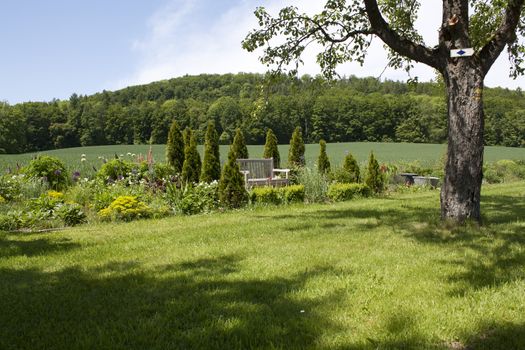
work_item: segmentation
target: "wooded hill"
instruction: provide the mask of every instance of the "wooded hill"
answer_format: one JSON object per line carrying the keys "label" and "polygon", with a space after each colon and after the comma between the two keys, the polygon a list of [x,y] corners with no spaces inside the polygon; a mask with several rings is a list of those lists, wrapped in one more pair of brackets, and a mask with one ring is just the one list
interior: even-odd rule
{"label": "wooded hill", "polygon": [[[438,83],[425,83],[409,84],[391,81],[381,82],[374,78],[361,78],[351,77],[329,82],[321,78],[306,76],[297,79],[282,77],[270,81],[260,74],[227,74],[188,76],[126,88],[113,92],[105,91],[89,96],[72,95],[68,101],[54,100],[50,102],[29,102],[12,105],[0,102],[0,153],[17,153],[79,146],[144,143],[165,144],[171,120],[176,119],[183,128],[188,126],[196,131],[197,138],[202,141],[208,120],[214,120],[222,143],[229,143],[237,126],[242,129],[248,144],[263,144],[267,129],[272,128],[280,143],[288,143],[294,128],[301,125],[306,142],[318,142],[321,138],[328,142],[381,141],[429,143],[446,142],[447,132],[446,104],[443,87]],[[500,88],[487,88],[484,97],[486,118],[485,127],[486,145],[525,146],[525,101],[521,90],[514,91]]]}

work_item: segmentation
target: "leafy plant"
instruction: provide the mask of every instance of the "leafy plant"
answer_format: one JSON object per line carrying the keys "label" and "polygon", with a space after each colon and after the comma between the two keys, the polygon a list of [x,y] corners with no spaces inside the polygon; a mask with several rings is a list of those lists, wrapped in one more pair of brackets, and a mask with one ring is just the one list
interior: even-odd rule
{"label": "leafy plant", "polygon": [[81,205],[74,203],[64,203],[57,206],[54,212],[54,215],[62,220],[66,226],[75,226],[84,223],[86,220],[86,215]]}

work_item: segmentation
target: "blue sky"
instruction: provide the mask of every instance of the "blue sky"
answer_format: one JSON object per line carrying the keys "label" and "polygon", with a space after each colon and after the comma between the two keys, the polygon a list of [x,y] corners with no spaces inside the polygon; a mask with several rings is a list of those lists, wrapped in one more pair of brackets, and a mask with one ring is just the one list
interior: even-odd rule
{"label": "blue sky", "polygon": [[[55,98],[66,99],[73,93],[90,94],[106,89],[113,90],[127,86],[180,76],[186,74],[241,72],[264,72],[265,68],[258,63],[256,54],[244,52],[240,47],[240,41],[256,24],[253,13],[256,6],[262,5],[273,11],[291,2],[311,13],[318,10],[321,2],[317,0],[86,0],[3,0],[0,15],[0,42],[2,46],[0,57],[0,99],[13,103],[32,100],[39,101]],[[385,65],[385,55],[380,44],[377,40],[364,67],[352,64],[344,64],[339,72],[346,75],[379,76]],[[439,25],[437,2],[424,1],[419,26],[429,46],[433,45]],[[524,77],[512,82],[508,77],[508,69],[503,56],[486,79],[486,86],[525,87]],[[319,71],[311,54],[306,60],[302,73],[315,74]],[[425,67],[417,66],[415,73],[423,80],[431,79],[435,74]],[[382,77],[405,81],[406,73],[388,69]]]}

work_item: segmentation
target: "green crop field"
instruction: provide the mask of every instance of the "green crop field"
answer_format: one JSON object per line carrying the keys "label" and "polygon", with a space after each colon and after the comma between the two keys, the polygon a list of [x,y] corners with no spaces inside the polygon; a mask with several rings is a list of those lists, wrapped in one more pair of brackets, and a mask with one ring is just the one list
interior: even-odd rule
{"label": "green crop field", "polygon": [[[327,152],[333,165],[339,165],[346,154],[350,151],[361,163],[365,163],[371,151],[375,152],[379,162],[402,162],[419,161],[425,165],[433,165],[443,157],[446,149],[446,145],[428,144],[388,143],[355,142],[357,143],[333,143],[327,145]],[[70,169],[77,169],[81,167],[99,167],[102,162],[99,157],[111,158],[117,156],[122,156],[130,158],[128,154],[142,155],[146,156],[149,150],[149,145],[116,145],[112,146],[96,146],[64,149],[41,152],[61,158]],[[485,160],[490,162],[502,159],[525,160],[525,148],[495,147],[485,147]],[[24,165],[38,153],[28,153],[19,155],[0,155],[0,171],[4,171],[9,167],[14,168],[17,164]],[[316,144],[307,144],[305,154],[307,164],[311,165],[315,163],[320,147]],[[165,161],[165,145],[152,145],[151,148],[155,161]],[[263,152],[263,146],[248,146],[250,157],[254,158],[261,157]],[[285,167],[288,151],[288,145],[280,145],[279,149]],[[228,146],[221,146],[221,157],[224,161],[227,156]],[[86,154],[87,164],[80,164],[81,154]],[[202,155],[203,149],[201,145],[199,149]]]}
{"label": "green crop field", "polygon": [[0,349],[371,349],[486,349],[494,350],[525,349],[525,182],[484,186],[482,201],[484,225],[456,227],[439,223],[439,191],[433,190],[331,204],[259,207],[213,214],[77,227],[59,232],[31,234],[0,233]]}

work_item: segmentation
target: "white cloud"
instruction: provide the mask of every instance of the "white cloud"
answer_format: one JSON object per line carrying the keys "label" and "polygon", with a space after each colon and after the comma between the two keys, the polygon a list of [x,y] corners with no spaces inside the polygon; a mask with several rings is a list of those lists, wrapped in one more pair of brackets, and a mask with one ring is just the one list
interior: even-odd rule
{"label": "white cloud", "polygon": [[[164,7],[151,16],[149,23],[149,33],[143,38],[133,43],[133,51],[138,57],[138,64],[134,72],[127,78],[118,83],[118,87],[166,79],[187,74],[214,73],[265,72],[265,68],[258,60],[256,53],[248,53],[241,48],[241,42],[249,31],[257,26],[253,11],[258,4],[264,6],[272,13],[276,13],[278,9],[289,4],[295,4],[302,10],[308,13],[316,12],[322,7],[323,1],[309,0],[298,1],[268,0],[238,0],[236,4],[223,11],[201,20],[207,5],[205,0],[170,0]],[[375,38],[364,66],[354,63],[343,64],[338,71],[341,75],[378,76],[383,72],[387,62],[386,53],[380,40]],[[422,1],[422,6],[417,25],[428,46],[437,45],[437,34],[441,19],[441,5],[436,1]],[[485,80],[487,86],[525,87],[525,77],[514,81],[508,78],[508,67],[505,63],[506,57],[501,57]],[[311,48],[305,55],[305,65],[300,69],[300,73],[316,74],[320,71],[314,59],[315,48]],[[435,74],[433,70],[418,63],[412,73],[424,81],[434,78]],[[388,69],[382,74],[385,79],[406,80],[407,76],[405,72]]]}

